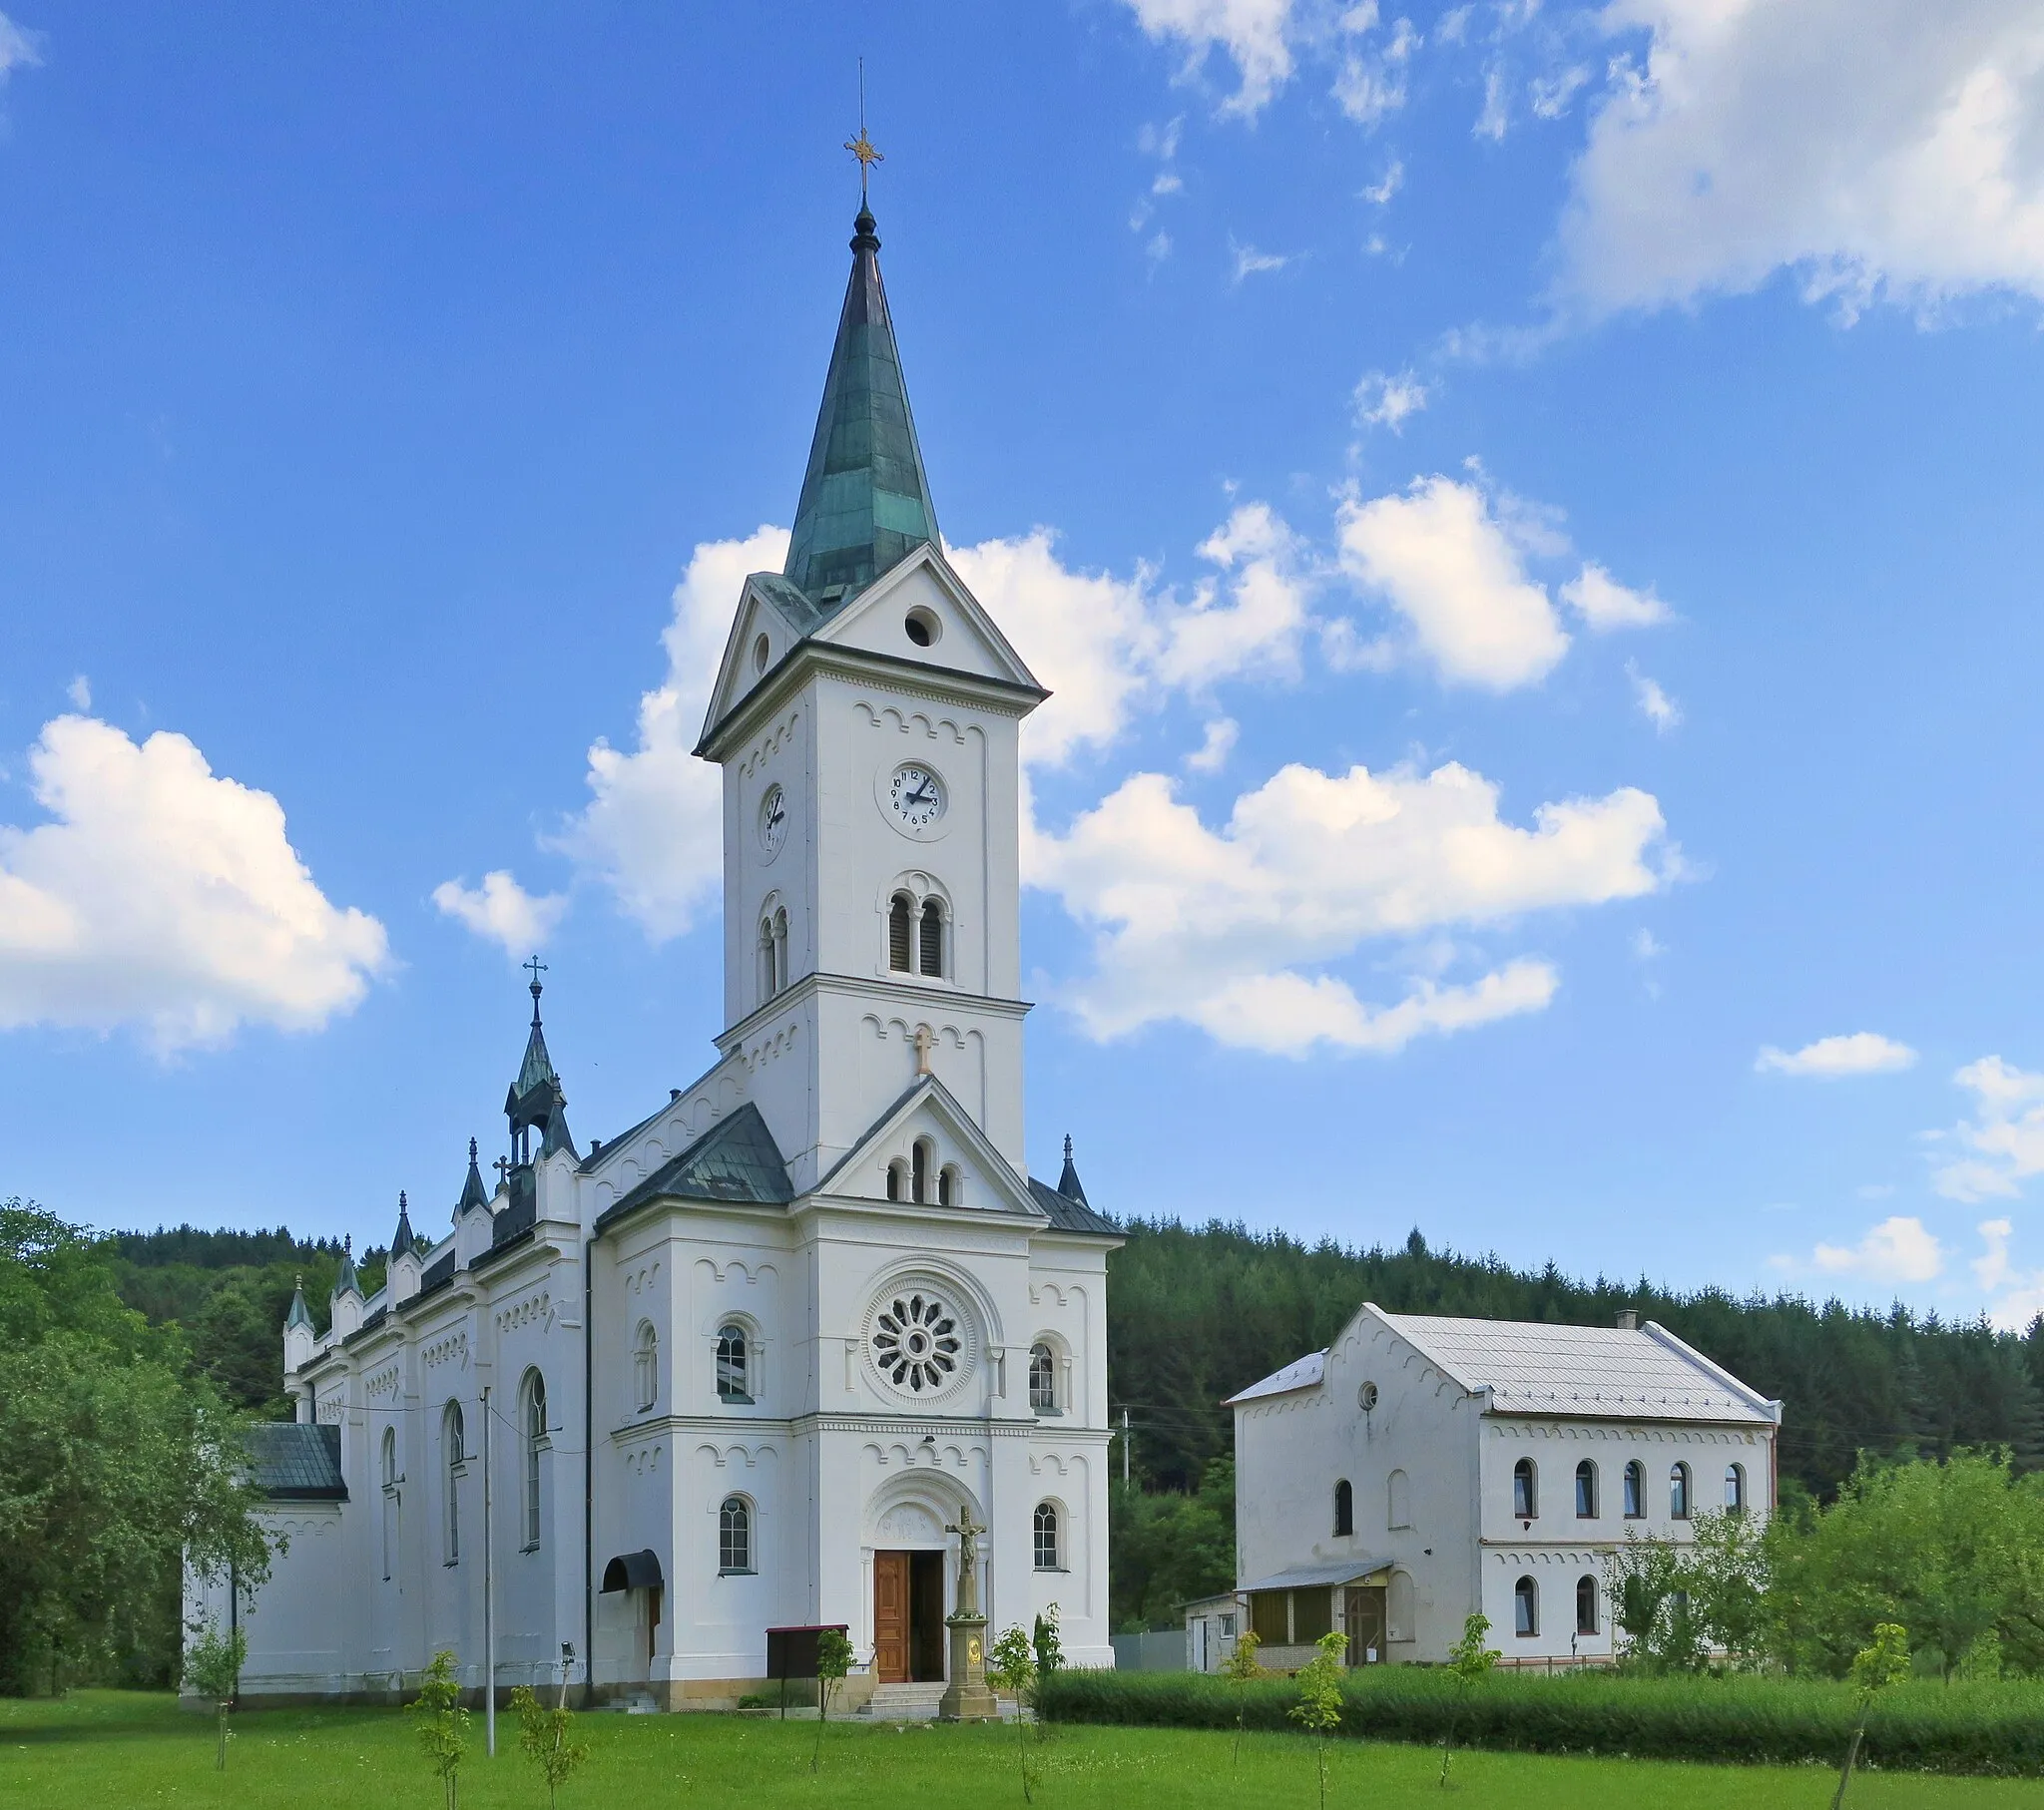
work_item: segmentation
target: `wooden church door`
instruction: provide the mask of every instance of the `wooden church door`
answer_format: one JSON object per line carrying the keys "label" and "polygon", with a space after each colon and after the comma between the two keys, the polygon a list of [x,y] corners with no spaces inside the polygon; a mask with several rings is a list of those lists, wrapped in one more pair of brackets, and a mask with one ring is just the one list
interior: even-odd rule
{"label": "wooden church door", "polygon": [[874,1670],[881,1683],[898,1683],[910,1681],[910,1553],[903,1551],[879,1551],[874,1554]]}

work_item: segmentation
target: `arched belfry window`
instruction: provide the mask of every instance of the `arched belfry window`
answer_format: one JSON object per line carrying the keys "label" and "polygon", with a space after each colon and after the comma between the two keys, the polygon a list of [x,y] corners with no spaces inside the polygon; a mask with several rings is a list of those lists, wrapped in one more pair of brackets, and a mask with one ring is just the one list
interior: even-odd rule
{"label": "arched belfry window", "polygon": [[918,964],[920,975],[939,978],[944,972],[944,927],[942,906],[938,899],[931,897],[924,900],[919,919]]}
{"label": "arched belfry window", "polygon": [[890,971],[905,974],[911,972],[911,955],[913,902],[906,892],[896,892],[890,902],[888,920],[888,958]]}
{"label": "arched belfry window", "polygon": [[908,1164],[902,1159],[897,1157],[888,1163],[886,1173],[886,1198],[891,1201],[902,1201],[909,1198]]}
{"label": "arched belfry window", "polygon": [[774,950],[771,917],[763,917],[760,925],[758,945],[759,988],[762,1002],[771,999],[775,992]]}
{"label": "arched belfry window", "polygon": [[1047,1343],[1039,1342],[1031,1347],[1029,1369],[1029,1404],[1032,1412],[1042,1414],[1055,1412],[1057,1371],[1055,1354]]}
{"label": "arched belfry window", "polygon": [[954,1164],[944,1164],[938,1172],[937,1202],[944,1207],[962,1205],[962,1182],[959,1168]]}
{"label": "arched belfry window", "polygon": [[719,1330],[716,1357],[716,1376],[718,1395],[722,1401],[743,1404],[752,1403],[750,1353],[745,1328],[735,1324],[727,1324]]}
{"label": "arched belfry window", "polygon": [[642,1412],[652,1409],[658,1400],[658,1334],[651,1322],[641,1322],[635,1342],[634,1357],[634,1395],[636,1408]]}
{"label": "arched belfry window", "polygon": [[1342,1479],[1335,1483],[1333,1497],[1333,1517],[1332,1534],[1337,1537],[1352,1536],[1354,1531],[1352,1486],[1348,1480]]}
{"label": "arched belfry window", "polygon": [[929,1139],[917,1138],[911,1148],[911,1169],[912,1199],[917,1203],[929,1203],[931,1196],[931,1172],[934,1149]]}

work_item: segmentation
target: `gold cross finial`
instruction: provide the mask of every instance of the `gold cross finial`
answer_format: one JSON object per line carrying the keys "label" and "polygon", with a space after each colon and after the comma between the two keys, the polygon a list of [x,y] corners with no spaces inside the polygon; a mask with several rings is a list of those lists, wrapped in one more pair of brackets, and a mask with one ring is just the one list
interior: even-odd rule
{"label": "gold cross finial", "polygon": [[861,199],[863,204],[866,197],[867,179],[870,167],[885,160],[872,144],[866,132],[863,75],[863,59],[859,58],[859,76],[860,114],[858,135],[854,140],[846,141],[843,148],[854,156],[859,163],[861,176]]}

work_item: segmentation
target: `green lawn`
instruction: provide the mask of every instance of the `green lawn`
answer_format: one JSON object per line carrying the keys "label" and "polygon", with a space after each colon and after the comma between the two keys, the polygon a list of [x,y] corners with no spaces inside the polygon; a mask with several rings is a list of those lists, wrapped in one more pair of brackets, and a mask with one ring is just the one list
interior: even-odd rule
{"label": "green lawn", "polygon": [[[80,1690],[63,1702],[0,1702],[0,1804],[11,1810],[120,1810],[162,1804],[300,1810],[359,1805],[364,1810],[438,1810],[440,1799],[406,1718],[391,1710],[277,1711],[239,1717],[227,1776],[214,1772],[212,1721],[183,1713],[165,1696]],[[820,1776],[808,1773],[813,1724],[730,1716],[596,1716],[580,1718],[592,1758],[561,1795],[562,1810],[628,1810],[686,1804],[959,1806],[990,1810],[1021,1803],[1014,1727],[895,1728],[854,1723],[826,1727]],[[1445,1804],[1538,1810],[1626,1804],[1665,1810],[1826,1810],[1836,1774],[1824,1768],[1745,1768],[1459,1752],[1450,1793],[1437,1790],[1438,1753],[1415,1747],[1336,1740],[1328,1745],[1329,1805],[1368,1810]],[[1301,1736],[1252,1735],[1244,1740],[1239,1774],[1232,1773],[1232,1738],[1226,1734],[1146,1728],[1066,1727],[1027,1741],[1043,1810],[1209,1800],[1237,1809],[1317,1810],[1311,1745]],[[1951,1779],[1917,1775],[1860,1775],[1848,1804],[1955,1810],[2038,1810],[2044,1791],[2035,1780]],[[474,1719],[475,1749],[462,1774],[461,1802],[475,1810],[545,1805],[544,1788],[516,1751],[516,1722],[503,1716],[497,1760],[482,1758],[480,1717]]]}

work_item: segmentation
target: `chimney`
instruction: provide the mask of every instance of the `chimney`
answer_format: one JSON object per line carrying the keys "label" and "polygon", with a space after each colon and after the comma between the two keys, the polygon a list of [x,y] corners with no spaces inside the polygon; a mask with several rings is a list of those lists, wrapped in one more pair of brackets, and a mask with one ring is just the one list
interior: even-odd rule
{"label": "chimney", "polygon": [[1638,1331],[1639,1319],[1637,1310],[1628,1308],[1617,1311],[1616,1319],[1617,1328],[1626,1331]]}

